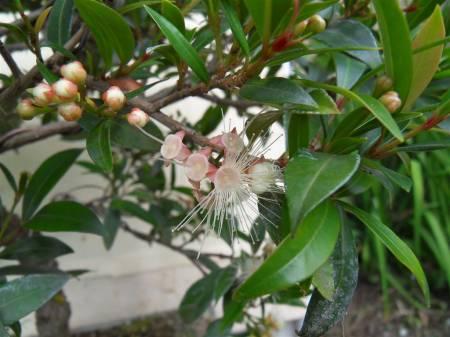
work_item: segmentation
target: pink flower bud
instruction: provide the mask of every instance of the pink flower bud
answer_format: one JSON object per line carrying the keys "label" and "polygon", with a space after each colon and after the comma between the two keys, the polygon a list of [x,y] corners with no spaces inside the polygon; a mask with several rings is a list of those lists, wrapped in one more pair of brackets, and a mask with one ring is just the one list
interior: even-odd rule
{"label": "pink flower bud", "polygon": [[65,101],[69,101],[75,99],[78,93],[78,88],[76,84],[64,78],[59,80],[53,84],[53,89],[56,95],[60,100]]}
{"label": "pink flower bud", "polygon": [[35,107],[33,106],[33,102],[29,99],[24,99],[19,102],[16,109],[18,113],[23,120],[28,120],[32,119],[35,115]]}
{"label": "pink flower bud", "polygon": [[71,102],[67,103],[59,104],[58,109],[58,113],[67,121],[75,121],[81,118],[82,114],[82,110],[80,106],[78,104]]}
{"label": "pink flower bud", "polygon": [[49,84],[44,83],[40,83],[35,87],[34,87],[32,91],[33,99],[35,104],[41,106],[46,106],[52,102],[54,98],[55,94],[54,90],[53,89]]}
{"label": "pink flower bud", "polygon": [[182,141],[184,136],[184,131],[180,131],[175,134],[168,135],[165,139],[160,151],[164,159],[171,160],[175,159],[181,161],[185,161],[190,154],[190,151]]}
{"label": "pink flower bud", "polygon": [[393,91],[388,91],[379,98],[380,102],[392,113],[396,111],[401,107],[402,103],[402,102],[397,92]]}
{"label": "pink flower bud", "polygon": [[73,62],[72,62],[62,66],[60,71],[62,76],[66,79],[72,82],[80,85],[85,83],[87,75],[86,71],[83,66],[79,61],[75,61]]}
{"label": "pink flower bud", "polygon": [[118,110],[122,108],[125,104],[126,98],[124,94],[120,88],[116,86],[111,86],[107,91],[103,93],[102,98],[105,104],[114,110]]}
{"label": "pink flower bud", "polygon": [[185,164],[185,172],[187,177],[194,182],[198,182],[205,178],[209,172],[215,171],[215,167],[208,161],[208,155],[204,154],[206,153],[201,151],[196,153],[191,154],[186,160],[184,166]]}
{"label": "pink flower bud", "polygon": [[145,112],[138,108],[133,108],[130,113],[127,114],[127,120],[129,124],[135,126],[139,127],[143,127],[149,122],[150,118]]}

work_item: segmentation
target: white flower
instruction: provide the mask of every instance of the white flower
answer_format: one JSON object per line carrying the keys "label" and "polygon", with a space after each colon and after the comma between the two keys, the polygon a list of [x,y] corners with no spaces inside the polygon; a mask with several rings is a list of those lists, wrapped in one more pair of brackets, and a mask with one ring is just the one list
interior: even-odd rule
{"label": "white flower", "polygon": [[259,206],[271,212],[267,207],[258,202],[258,198],[270,201],[277,202],[260,194],[266,192],[282,192],[282,185],[280,171],[276,164],[261,158],[262,154],[266,152],[262,141],[258,140],[249,146],[245,147],[238,153],[229,152],[225,154],[222,164],[213,174],[209,176],[213,184],[212,190],[205,196],[198,203],[186,216],[174,230],[178,230],[198,217],[201,219],[194,230],[203,225],[208,225],[208,231],[213,230],[220,233],[226,223],[233,238],[239,229],[248,233],[253,241],[254,239],[251,227],[255,219],[260,216],[270,223],[273,223],[258,211]]}
{"label": "white flower", "polygon": [[184,131],[180,131],[176,133],[168,135],[165,139],[161,147],[160,153],[164,159],[169,160],[175,160],[182,161],[186,160],[191,153],[190,151],[183,142],[183,140],[185,133]]}

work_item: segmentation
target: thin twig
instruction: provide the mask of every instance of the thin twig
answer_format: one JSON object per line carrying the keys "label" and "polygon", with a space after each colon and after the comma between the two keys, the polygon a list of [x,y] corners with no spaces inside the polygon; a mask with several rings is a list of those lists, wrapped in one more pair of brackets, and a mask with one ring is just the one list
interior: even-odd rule
{"label": "thin twig", "polygon": [[0,41],[0,53],[16,79],[19,79],[22,75],[22,73],[19,68],[17,64],[11,54],[6,48],[2,41]]}

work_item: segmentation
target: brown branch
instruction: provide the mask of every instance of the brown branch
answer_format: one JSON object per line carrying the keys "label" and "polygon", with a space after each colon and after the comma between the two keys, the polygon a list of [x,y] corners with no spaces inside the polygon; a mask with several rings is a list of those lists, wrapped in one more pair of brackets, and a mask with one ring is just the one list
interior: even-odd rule
{"label": "brown branch", "polygon": [[245,100],[235,100],[227,98],[221,98],[214,95],[207,94],[203,94],[198,97],[200,97],[211,102],[222,105],[231,106],[239,110],[244,110],[250,107],[255,106],[259,106],[260,104],[259,103]]}
{"label": "brown branch", "polygon": [[59,134],[70,134],[79,132],[81,129],[77,122],[56,122],[37,127],[16,129],[11,131],[4,135],[0,139],[0,153],[4,152],[9,150],[16,149],[24,145],[31,143]]}
{"label": "brown branch", "polygon": [[0,41],[0,53],[16,79],[19,79],[22,75],[22,73],[18,67],[17,64],[11,54],[6,48],[2,41]]}

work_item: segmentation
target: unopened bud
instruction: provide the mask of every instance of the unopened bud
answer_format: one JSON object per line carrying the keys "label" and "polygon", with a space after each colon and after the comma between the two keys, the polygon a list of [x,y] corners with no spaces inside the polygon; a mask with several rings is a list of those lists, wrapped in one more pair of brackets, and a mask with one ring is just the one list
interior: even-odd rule
{"label": "unopened bud", "polygon": [[33,107],[33,102],[29,99],[25,99],[20,101],[16,108],[17,112],[23,120],[28,120],[32,119],[35,115],[36,113],[34,105]]}
{"label": "unopened bud", "polygon": [[314,15],[309,18],[307,27],[308,31],[317,34],[323,32],[326,28],[327,25],[325,20],[319,15],[315,14],[317,15]]}
{"label": "unopened bud", "polygon": [[211,164],[209,162],[207,156],[203,153],[197,153],[199,152],[191,154],[186,160],[185,163],[185,171],[186,175],[189,179],[193,181],[198,182],[205,178],[209,170]]}
{"label": "unopened bud", "polygon": [[67,103],[59,104],[58,109],[58,113],[67,121],[75,121],[81,118],[82,114],[82,110],[80,106],[78,104],[71,102]]}
{"label": "unopened bud", "polygon": [[393,91],[388,91],[379,98],[380,102],[392,113],[396,111],[401,107],[402,103],[402,102],[397,92]]}
{"label": "unopened bud", "polygon": [[168,135],[165,139],[160,151],[163,158],[169,160],[175,159],[181,161],[186,160],[190,154],[189,150],[183,142],[184,132],[180,131],[175,134]]}
{"label": "unopened bud", "polygon": [[62,101],[67,101],[74,100],[76,97],[78,93],[78,89],[77,85],[73,82],[64,78],[59,80],[53,84],[53,89],[57,97]]}
{"label": "unopened bud", "polygon": [[32,89],[32,93],[34,102],[37,105],[42,106],[46,106],[52,102],[55,96],[55,93],[53,89],[49,84],[43,83],[39,83],[37,86]]}
{"label": "unopened bud", "polygon": [[70,81],[79,85],[84,84],[86,80],[87,75],[86,71],[80,61],[75,61],[73,62],[72,62],[62,66],[60,71],[62,76],[66,79]]}
{"label": "unopened bud", "polygon": [[376,81],[376,90],[380,92],[380,93],[384,93],[389,90],[393,87],[393,82],[391,78],[385,75],[381,75],[383,76],[378,77]]}
{"label": "unopened bud", "polygon": [[126,99],[125,95],[124,94],[120,88],[116,86],[111,86],[107,91],[103,93],[102,98],[105,104],[109,107],[114,110],[119,110],[124,106]]}
{"label": "unopened bud", "polygon": [[144,111],[138,108],[133,108],[127,115],[127,120],[129,124],[135,126],[139,127],[143,127],[149,122],[150,118]]}
{"label": "unopened bud", "polygon": [[279,173],[276,166],[269,162],[265,161],[256,164],[250,167],[248,171],[251,181],[250,185],[250,189],[256,194],[262,194],[266,192],[270,191],[271,187],[275,186]]}
{"label": "unopened bud", "polygon": [[299,36],[303,34],[304,33],[306,29],[308,24],[308,20],[304,20],[295,25],[294,30],[294,34],[295,36]]}

